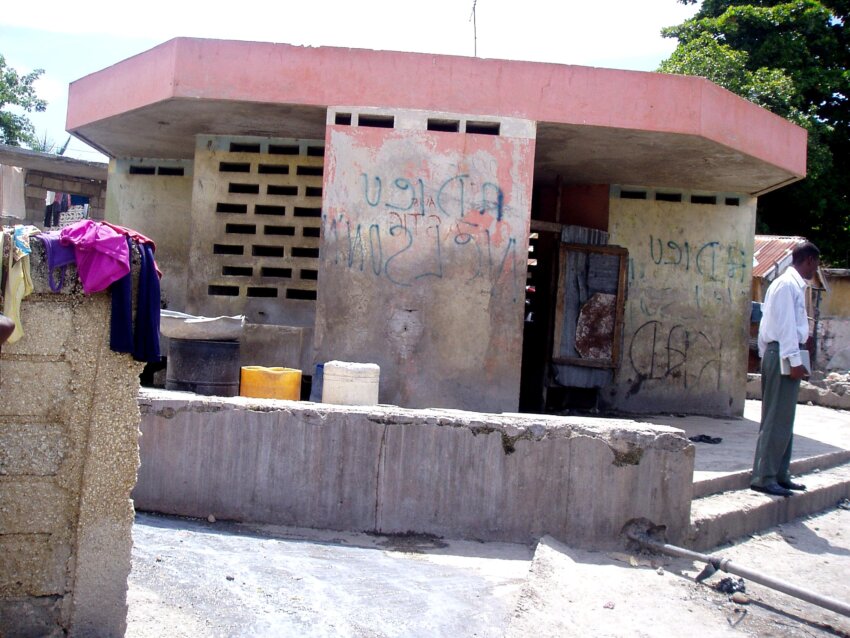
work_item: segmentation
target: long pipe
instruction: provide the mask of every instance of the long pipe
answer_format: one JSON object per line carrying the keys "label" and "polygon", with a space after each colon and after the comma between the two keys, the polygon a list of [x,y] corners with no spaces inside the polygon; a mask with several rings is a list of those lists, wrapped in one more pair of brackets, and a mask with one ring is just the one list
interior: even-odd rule
{"label": "long pipe", "polygon": [[674,556],[695,560],[712,565],[714,568],[746,578],[752,581],[840,614],[850,617],[850,604],[830,597],[821,595],[811,591],[734,564],[727,558],[703,554],[672,545],[653,540],[644,533],[630,532],[627,537],[647,547]]}

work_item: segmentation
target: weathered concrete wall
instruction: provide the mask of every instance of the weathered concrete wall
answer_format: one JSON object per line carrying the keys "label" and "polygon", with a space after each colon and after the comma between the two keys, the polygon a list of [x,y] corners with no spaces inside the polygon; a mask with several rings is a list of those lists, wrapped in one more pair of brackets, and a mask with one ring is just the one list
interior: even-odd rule
{"label": "weathered concrete wall", "polygon": [[27,170],[25,180],[26,221],[39,227],[43,227],[46,191],[62,192],[89,197],[89,217],[93,219],[103,219],[105,212],[105,200],[107,185],[106,181],[87,179],[64,175],[32,170]]}
{"label": "weathered concrete wall", "polygon": [[134,497],[138,509],[166,513],[343,530],[431,533],[447,537],[525,542],[548,533],[568,543],[589,547],[618,545],[620,528],[630,519],[641,516],[669,527],[671,539],[684,537],[689,521],[694,450],[680,430],[622,420],[521,415],[511,416],[435,410],[416,411],[386,406],[364,408],[238,398],[216,398],[144,389],[140,399],[142,415],[141,466]]}
{"label": "weathered concrete wall", "polygon": [[[157,248],[155,257],[163,275],[161,282],[162,295],[169,309],[185,312],[187,304],[187,278],[189,258],[188,249],[190,242],[192,188],[192,163],[184,161],[145,159],[119,159],[110,162],[107,193],[106,218],[110,222],[135,229],[155,241]],[[130,173],[130,167],[139,167],[140,172]],[[140,170],[150,170],[154,173],[146,174]]]}
{"label": "weathered concrete wall", "polygon": [[533,123],[523,121],[503,122],[499,136],[425,130],[425,113],[420,128],[406,127],[402,115],[395,114],[395,128],[328,125],[319,292],[316,322],[316,360],[341,360],[378,363],[381,367],[380,402],[410,407],[445,407],[492,411],[516,411],[519,395],[522,330],[534,150]]}
{"label": "weathered concrete wall", "polygon": [[[23,339],[12,345],[3,345],[0,367],[0,635],[11,636],[123,636],[126,624],[126,594],[130,560],[133,507],[129,498],[138,465],[138,376],[142,365],[109,350],[109,295],[83,296],[78,282],[59,295],[48,291],[39,242],[34,242],[33,277],[36,290],[22,305]],[[67,281],[78,281],[71,272]]]}
{"label": "weathered concrete wall", "polygon": [[717,195],[713,204],[690,203],[691,195],[682,193],[682,202],[657,201],[653,191],[647,191],[647,199],[618,198],[615,188],[610,203],[610,243],[626,247],[629,251],[628,297],[625,308],[623,354],[614,384],[602,393],[602,400],[623,411],[658,412],[672,411],[718,415],[741,415],[744,407],[746,378],[751,276],[756,200],[750,197]]}
{"label": "weathered concrete wall", "polygon": [[850,370],[850,318],[842,318],[834,317],[820,320],[818,327],[818,352],[815,364],[817,369],[826,370],[838,370],[844,372]]}

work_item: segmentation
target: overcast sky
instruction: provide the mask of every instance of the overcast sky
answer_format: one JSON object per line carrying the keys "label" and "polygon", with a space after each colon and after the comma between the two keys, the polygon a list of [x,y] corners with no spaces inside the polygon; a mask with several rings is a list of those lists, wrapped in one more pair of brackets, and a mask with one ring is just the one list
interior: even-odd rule
{"label": "overcast sky", "polygon": [[[61,143],[68,137],[64,130],[68,83],[178,36],[279,42],[311,46],[335,46],[473,56],[476,39],[478,57],[537,61],[651,71],[674,50],[676,41],[660,38],[660,28],[680,23],[695,12],[695,6],[684,6],[673,0],[618,0],[587,2],[548,0],[477,0],[475,30],[471,19],[473,0],[430,0],[426,3],[401,0],[280,0],[276,2],[253,0],[228,1],[148,0],[142,3],[123,3],[89,0],[73,2],[48,0],[35,3],[18,3],[0,12],[0,50],[9,65],[24,73],[39,67],[46,71],[37,85],[39,95],[49,102],[47,113],[30,115],[38,133]],[[105,157],[74,138],[67,154],[82,159],[105,161]]]}

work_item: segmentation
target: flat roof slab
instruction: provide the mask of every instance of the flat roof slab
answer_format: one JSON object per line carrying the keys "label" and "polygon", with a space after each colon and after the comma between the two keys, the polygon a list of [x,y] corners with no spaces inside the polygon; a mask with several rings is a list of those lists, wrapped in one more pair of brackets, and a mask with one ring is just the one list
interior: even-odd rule
{"label": "flat roof slab", "polygon": [[324,127],[317,113],[330,106],[347,105],[390,109],[412,109],[528,119],[540,123],[538,136],[541,179],[561,174],[569,181],[592,183],[626,183],[760,194],[806,175],[806,131],[702,78],[564,65],[353,49],[296,47],[284,44],[177,38],[70,84],[67,130],[114,157],[192,157],[195,134],[324,138]]}

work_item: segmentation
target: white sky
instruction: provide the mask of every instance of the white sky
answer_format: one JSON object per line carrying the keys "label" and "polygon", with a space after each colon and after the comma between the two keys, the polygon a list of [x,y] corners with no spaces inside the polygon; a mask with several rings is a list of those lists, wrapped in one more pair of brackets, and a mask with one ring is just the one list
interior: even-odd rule
{"label": "white sky", "polygon": [[[30,115],[38,133],[61,143],[67,138],[64,128],[68,83],[175,37],[182,36],[277,42],[314,46],[335,46],[473,56],[474,36],[471,14],[473,0],[435,0],[415,2],[408,0],[316,0],[240,1],[152,0],[133,4],[99,0],[63,1],[48,0],[30,4],[18,3],[0,12],[0,50],[9,65],[24,73],[39,67],[46,71],[37,85],[39,96],[49,101],[47,113]],[[477,56],[652,71],[674,50],[677,41],[660,38],[660,28],[680,23],[695,12],[696,6],[684,6],[673,0],[604,0],[595,2],[563,0],[476,0]],[[104,157],[75,138],[66,154],[83,159],[105,161]]]}

